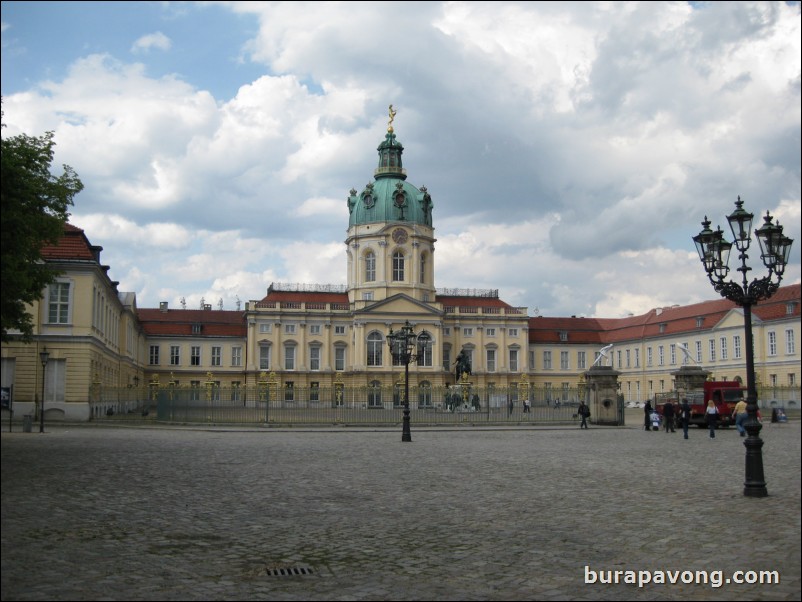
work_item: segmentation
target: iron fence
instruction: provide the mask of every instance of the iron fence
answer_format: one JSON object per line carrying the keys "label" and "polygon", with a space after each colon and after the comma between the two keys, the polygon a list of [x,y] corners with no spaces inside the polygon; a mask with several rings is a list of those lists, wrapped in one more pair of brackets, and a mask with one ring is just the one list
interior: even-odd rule
{"label": "iron fence", "polygon": [[[121,420],[144,417],[165,422],[230,424],[303,424],[388,425],[401,424],[404,407],[404,392],[403,385],[390,387],[248,387],[167,387],[155,391],[128,389],[123,393],[107,388],[101,398],[93,402],[93,420]],[[576,413],[582,391],[529,388],[525,396],[520,389],[473,388],[463,390],[459,387],[444,388],[410,387],[409,402],[412,424],[429,425],[477,423],[496,424],[554,424],[579,422]]]}

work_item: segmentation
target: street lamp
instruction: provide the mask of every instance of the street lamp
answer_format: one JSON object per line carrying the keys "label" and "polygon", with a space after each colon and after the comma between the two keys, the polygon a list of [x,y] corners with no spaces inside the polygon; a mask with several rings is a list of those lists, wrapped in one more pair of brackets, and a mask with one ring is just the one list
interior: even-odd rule
{"label": "street lamp", "polygon": [[45,374],[46,368],[49,358],[49,353],[44,346],[43,349],[39,354],[41,363],[43,368],[42,379],[42,391],[40,411],[40,433],[44,433],[44,414],[45,392]]}
{"label": "street lamp", "polygon": [[387,338],[391,353],[394,359],[403,363],[405,367],[405,381],[402,442],[411,442],[409,399],[409,363],[424,354],[430,341],[430,336],[425,331],[416,335],[410,322],[406,321],[400,331],[394,332],[391,328]]}
{"label": "street lamp", "polygon": [[783,227],[772,222],[772,217],[767,211],[764,225],[755,231],[761,249],[761,260],[770,273],[766,276],[749,282],[747,273],[752,269],[746,265],[747,253],[750,245],[753,214],[746,212],[743,208],[743,203],[738,196],[735,211],[727,217],[742,264],[736,270],[742,273],[742,283],[724,280],[729,272],[728,259],[733,244],[725,240],[721,228],[714,232],[709,227],[711,222],[706,217],[702,223],[703,229],[693,240],[710,281],[716,291],[744,309],[745,334],[747,390],[747,419],[744,425],[748,435],[744,443],[746,450],[746,476],[743,495],[751,497],[764,497],[768,495],[763,471],[762,452],[763,441],[758,437],[762,426],[757,418],[758,409],[754,361],[751,307],[761,300],[770,298],[777,290],[788,262],[793,241],[783,234]]}

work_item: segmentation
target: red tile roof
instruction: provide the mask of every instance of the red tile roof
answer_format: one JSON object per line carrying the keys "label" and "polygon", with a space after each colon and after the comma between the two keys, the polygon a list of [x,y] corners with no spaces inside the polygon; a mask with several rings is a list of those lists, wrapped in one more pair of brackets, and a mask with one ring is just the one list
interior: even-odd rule
{"label": "red tile roof", "polygon": [[[140,308],[137,313],[143,329],[147,335],[158,336],[200,336],[223,337],[245,337],[247,333],[243,312],[239,311],[213,310],[181,310],[169,309],[165,311],[158,309],[144,309]],[[198,325],[202,326],[200,334],[194,333],[192,328]]]}
{"label": "red tile roof", "polygon": [[43,259],[52,261],[61,260],[86,260],[99,262],[99,253],[102,249],[102,247],[91,245],[83,230],[68,223],[64,225],[64,232],[62,236],[56,244],[44,246],[41,251]]}
{"label": "red tile roof", "polygon": [[[618,319],[561,318],[535,317],[529,319],[529,343],[561,343],[560,332],[567,333],[567,343],[610,343],[677,334],[687,334],[702,329],[707,330],[719,323],[729,312],[739,307],[725,298],[688,305],[654,309],[645,314]],[[788,303],[793,301],[793,315],[800,316],[800,293],[802,285],[792,284],[778,289],[774,296],[757,304],[752,308],[753,316],[765,322],[788,317]],[[696,324],[699,318],[703,320],[701,328]]]}

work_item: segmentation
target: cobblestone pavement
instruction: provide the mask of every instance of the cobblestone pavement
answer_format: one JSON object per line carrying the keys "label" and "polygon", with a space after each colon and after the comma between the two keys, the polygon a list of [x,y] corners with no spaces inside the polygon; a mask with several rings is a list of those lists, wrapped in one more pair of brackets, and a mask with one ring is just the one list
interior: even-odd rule
{"label": "cobblestone pavement", "polygon": [[[400,429],[137,428],[49,425],[46,433],[2,433],[2,600],[22,600],[800,600],[800,421],[764,425],[764,465],[769,498],[743,497],[745,449],[733,428],[710,440],[704,430],[693,429],[687,442],[680,433],[646,432],[641,427],[593,428],[416,429],[412,424],[412,443],[402,443]],[[613,571],[708,571],[712,581],[729,579],[737,571],[778,571],[780,584],[681,584],[656,584],[606,584],[598,581]]]}

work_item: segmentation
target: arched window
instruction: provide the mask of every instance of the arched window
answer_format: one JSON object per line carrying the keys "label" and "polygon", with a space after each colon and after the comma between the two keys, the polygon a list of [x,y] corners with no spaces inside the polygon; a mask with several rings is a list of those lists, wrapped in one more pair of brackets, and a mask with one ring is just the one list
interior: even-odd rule
{"label": "arched window", "polygon": [[375,281],[376,277],[376,257],[373,251],[368,251],[365,256],[365,281],[370,282]]}
{"label": "arched window", "polygon": [[377,332],[373,332],[367,336],[367,366],[383,366],[382,357],[383,345],[384,343],[382,335]]}
{"label": "arched window", "polygon": [[381,383],[378,381],[371,381],[368,387],[368,407],[381,407],[382,405]]}
{"label": "arched window", "polygon": [[422,381],[418,387],[418,403],[419,407],[432,407],[432,390],[431,383],[427,381]]}
{"label": "arched window", "polygon": [[393,263],[393,281],[400,282],[405,280],[404,274],[405,266],[404,254],[400,251],[396,251],[393,255],[392,259]]}
{"label": "arched window", "polygon": [[420,283],[425,283],[426,267],[426,253],[422,253],[420,259]]}

